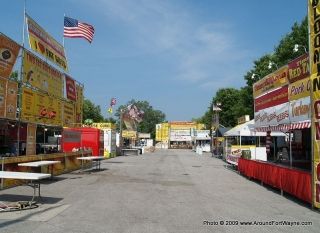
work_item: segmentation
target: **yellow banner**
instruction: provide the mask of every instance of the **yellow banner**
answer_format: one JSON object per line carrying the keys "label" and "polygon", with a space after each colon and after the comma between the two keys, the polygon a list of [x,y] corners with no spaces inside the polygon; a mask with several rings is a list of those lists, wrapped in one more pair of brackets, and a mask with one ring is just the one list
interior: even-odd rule
{"label": "yellow banner", "polygon": [[7,37],[1,33],[0,34],[0,77],[6,78],[10,78],[9,77],[11,73],[20,49],[20,45],[15,42]]}
{"label": "yellow banner", "polygon": [[64,102],[63,105],[63,126],[66,127],[75,127],[75,108],[74,103],[66,102]]}
{"label": "yellow banner", "polygon": [[92,126],[93,127],[100,129],[114,129],[116,128],[115,124],[111,123],[107,123],[109,122],[105,123],[93,123]]}
{"label": "yellow banner", "polygon": [[21,119],[29,122],[46,124],[62,126],[61,104],[61,101],[53,97],[46,94],[37,92],[28,88],[24,87],[22,91],[22,102]]}
{"label": "yellow banner", "polygon": [[23,68],[24,72],[23,81],[27,84],[49,93],[58,97],[63,97],[63,90],[64,86],[62,73],[55,69],[47,63],[38,58],[28,51],[24,50]]}
{"label": "yellow banner", "polygon": [[[310,60],[311,88],[312,92],[311,96],[312,114],[312,130],[313,152],[312,159],[313,163],[312,165],[313,171],[312,176],[313,190],[313,204],[316,208],[320,208],[320,74],[320,61],[319,57],[320,49],[320,32],[319,27],[318,18],[320,14],[320,1],[308,0],[308,15],[310,36],[309,40],[310,44],[310,52],[309,50]],[[315,21],[317,18],[317,24]]]}
{"label": "yellow banner", "polygon": [[310,96],[311,81],[309,76],[308,78],[303,79],[290,84],[289,83],[288,92],[289,101],[294,100],[295,100]]}
{"label": "yellow banner", "polygon": [[253,96],[256,97],[260,96],[265,93],[288,84],[288,66],[285,66],[270,74],[266,76],[260,80],[256,82],[253,86]]}
{"label": "yellow banner", "polygon": [[125,138],[136,138],[137,134],[137,131],[123,130],[122,133],[122,137]]}
{"label": "yellow banner", "polygon": [[67,61],[66,58],[63,46],[59,43],[39,25],[33,20],[30,16],[26,15],[27,25],[28,25],[29,39],[30,47],[36,52],[40,54],[48,59],[52,62],[60,67],[66,71],[68,71]]}

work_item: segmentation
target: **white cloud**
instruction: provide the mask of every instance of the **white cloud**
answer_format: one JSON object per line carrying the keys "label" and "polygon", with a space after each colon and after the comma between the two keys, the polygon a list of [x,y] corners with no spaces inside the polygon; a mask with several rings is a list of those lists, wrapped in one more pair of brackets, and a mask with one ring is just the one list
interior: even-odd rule
{"label": "white cloud", "polygon": [[240,67],[236,67],[246,55],[246,51],[240,51],[237,47],[235,36],[232,33],[232,26],[225,22],[210,22],[206,24],[201,24],[194,12],[187,11],[183,6],[174,5],[172,1],[144,0],[99,0],[95,1],[86,1],[85,4],[90,4],[97,11],[105,16],[105,20],[116,22],[130,31],[130,39],[141,53],[156,55],[166,53],[170,54],[172,65],[176,69],[172,78],[193,83],[199,83],[200,87],[205,83],[215,83],[221,85],[225,80],[212,81],[211,78],[222,74],[226,68],[230,68],[230,63],[236,64],[231,68],[239,70],[238,74],[241,78],[244,73],[240,73]]}

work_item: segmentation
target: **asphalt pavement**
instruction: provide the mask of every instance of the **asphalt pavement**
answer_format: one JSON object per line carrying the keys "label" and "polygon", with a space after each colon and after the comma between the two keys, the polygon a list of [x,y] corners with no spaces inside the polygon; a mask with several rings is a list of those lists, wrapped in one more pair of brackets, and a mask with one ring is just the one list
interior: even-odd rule
{"label": "asphalt pavement", "polygon": [[[187,150],[157,150],[156,152],[137,156],[122,156],[103,161],[101,165],[102,170],[98,171],[89,169],[76,171],[58,176],[55,181],[45,181],[41,188],[42,198],[38,208],[27,210],[11,212],[0,212],[0,232],[28,232],[37,233],[64,232],[91,233],[100,232],[150,233],[157,232],[162,233],[237,232],[320,232],[320,212],[311,210],[307,204],[303,203],[288,195],[281,196],[279,191],[266,186],[261,186],[259,182],[249,180],[227,166],[225,162],[208,154],[198,155],[194,152]],[[32,188],[24,186],[20,186],[0,191],[0,201],[28,200],[32,193]]]}

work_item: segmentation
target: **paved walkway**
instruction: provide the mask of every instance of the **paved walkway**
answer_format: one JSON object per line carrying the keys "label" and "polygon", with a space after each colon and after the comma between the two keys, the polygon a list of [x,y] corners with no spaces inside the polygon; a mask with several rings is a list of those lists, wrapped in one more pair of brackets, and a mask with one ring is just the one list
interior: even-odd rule
{"label": "paved walkway", "polygon": [[[235,172],[226,168],[224,162],[207,154],[198,157],[194,152],[183,150],[159,150],[154,153],[137,156],[129,156],[113,158],[102,162],[103,171],[95,172],[83,172],[79,171],[59,176],[57,181],[42,185],[43,203],[37,209],[5,213],[0,213],[0,232],[31,232],[35,233],[64,232],[120,232],[137,233],[168,232],[172,233],[207,232],[319,232],[320,226],[320,214],[311,210],[306,206],[290,198],[281,196],[278,191],[264,187],[239,175]],[[14,198],[26,199],[32,191],[29,187],[22,186],[0,191],[0,201]],[[312,222],[312,226],[295,226],[281,225],[280,224],[296,223]],[[254,224],[273,224],[268,226],[248,225],[250,221]]]}

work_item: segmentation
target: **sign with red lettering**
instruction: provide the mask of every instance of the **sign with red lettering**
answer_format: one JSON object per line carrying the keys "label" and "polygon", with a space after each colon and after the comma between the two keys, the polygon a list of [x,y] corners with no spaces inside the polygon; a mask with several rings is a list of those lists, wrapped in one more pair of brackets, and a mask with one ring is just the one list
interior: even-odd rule
{"label": "sign with red lettering", "polygon": [[283,66],[285,67],[280,68],[276,71],[266,76],[260,80],[253,84],[253,96],[256,97],[260,96],[268,92],[276,89],[280,87],[284,86],[288,84],[288,66]]}
{"label": "sign with red lettering", "polygon": [[271,107],[288,102],[288,86],[286,85],[276,90],[259,97],[254,100],[255,102],[255,112],[256,112],[263,109]]}
{"label": "sign with red lettering", "polygon": [[289,116],[289,102],[287,102],[282,104],[272,107],[261,110],[255,113],[255,123],[256,127],[273,126],[274,126],[282,124],[288,124],[290,123]]}
{"label": "sign with red lettering", "polygon": [[305,78],[309,76],[310,72],[309,71],[309,55],[307,54],[305,54],[295,59],[288,64],[288,78],[290,83],[292,83]]}
{"label": "sign with red lettering", "polygon": [[65,75],[66,89],[66,94],[67,98],[73,101],[76,101],[77,97],[76,99],[76,87],[75,80],[70,77],[67,75]]}

